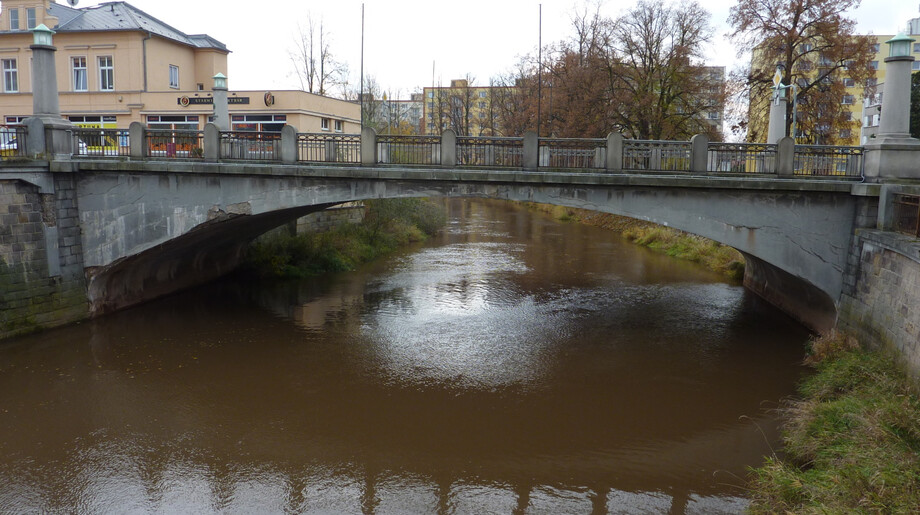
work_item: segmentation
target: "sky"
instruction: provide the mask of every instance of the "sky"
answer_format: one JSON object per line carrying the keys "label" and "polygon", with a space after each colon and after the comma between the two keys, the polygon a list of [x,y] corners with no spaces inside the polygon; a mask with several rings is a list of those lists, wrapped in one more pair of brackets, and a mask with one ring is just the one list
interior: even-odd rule
{"label": "sky", "polygon": [[[230,90],[272,90],[301,89],[289,58],[299,28],[310,14],[314,20],[322,19],[325,31],[331,36],[333,56],[349,65],[353,83],[358,83],[361,61],[361,17],[364,4],[364,74],[375,78],[391,98],[405,98],[424,87],[471,75],[477,85],[487,85],[490,78],[509,72],[521,56],[536,52],[540,35],[542,8],[542,41],[544,45],[568,38],[574,13],[585,6],[584,0],[467,0],[448,2],[429,0],[266,0],[246,3],[208,0],[129,0],[130,4],[188,34],[205,33],[226,44],[231,51],[227,72]],[[920,0],[863,0],[859,8],[851,12],[861,34],[894,34],[905,29],[908,19],[920,16]],[[734,0],[698,0],[710,12],[715,34],[713,44],[706,51],[708,65],[734,67],[748,57],[739,58],[725,35],[729,30],[726,20]],[[636,0],[607,0],[602,6],[602,12],[613,17]],[[104,3],[97,0],[79,0],[78,8]]]}

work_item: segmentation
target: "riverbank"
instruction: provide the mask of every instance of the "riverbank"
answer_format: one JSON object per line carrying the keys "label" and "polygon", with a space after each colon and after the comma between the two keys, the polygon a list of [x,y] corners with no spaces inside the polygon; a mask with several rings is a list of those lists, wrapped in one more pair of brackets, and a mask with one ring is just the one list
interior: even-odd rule
{"label": "riverbank", "polygon": [[827,513],[860,512],[903,513],[914,512],[920,504],[920,403],[916,384],[883,352],[864,350],[853,339],[840,335],[833,335],[814,340],[808,361],[817,371],[800,386],[800,398],[785,402],[780,411],[785,420],[783,457],[770,456],[764,465],[753,470],[750,511],[754,513]]}
{"label": "riverbank", "polygon": [[593,211],[536,203],[524,203],[528,208],[550,214],[558,221],[571,221],[604,228],[621,234],[631,242],[668,255],[675,258],[696,263],[710,270],[720,273],[733,280],[742,281],[744,274],[744,258],[737,250],[702,237],[652,223],[621,216]]}
{"label": "riverbank", "polygon": [[436,233],[446,222],[446,214],[442,208],[424,199],[388,199],[365,201],[366,210],[363,222],[355,224],[343,224],[327,231],[298,234],[275,233],[255,241],[247,251],[243,270],[264,277],[289,278],[301,278],[331,272],[348,271],[408,244],[421,241]]}

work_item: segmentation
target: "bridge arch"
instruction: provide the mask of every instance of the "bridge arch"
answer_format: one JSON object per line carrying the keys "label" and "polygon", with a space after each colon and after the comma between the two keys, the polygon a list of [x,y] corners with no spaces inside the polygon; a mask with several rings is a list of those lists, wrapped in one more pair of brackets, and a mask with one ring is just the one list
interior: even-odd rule
{"label": "bridge arch", "polygon": [[851,184],[825,181],[764,180],[654,176],[622,176],[594,174],[496,171],[290,167],[215,164],[213,172],[189,165],[188,170],[142,170],[126,173],[123,169],[105,170],[111,163],[96,163],[94,173],[81,175],[77,185],[91,313],[100,314],[215,277],[235,266],[246,243],[267,230],[308,213],[344,202],[398,197],[476,197],[535,202],[592,210],[645,220],[705,237],[739,249],[747,259],[746,285],[815,330],[831,328],[836,321],[836,302],[840,295],[856,209]]}

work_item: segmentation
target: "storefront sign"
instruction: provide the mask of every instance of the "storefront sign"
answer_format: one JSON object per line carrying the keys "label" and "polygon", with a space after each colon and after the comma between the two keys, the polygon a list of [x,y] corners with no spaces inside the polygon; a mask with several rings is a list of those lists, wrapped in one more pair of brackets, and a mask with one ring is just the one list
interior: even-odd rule
{"label": "storefront sign", "polygon": [[[192,105],[213,105],[213,97],[194,97],[182,96],[177,99],[178,105],[185,107]],[[242,104],[247,105],[251,102],[249,97],[228,97],[228,104],[234,104],[238,105]]]}

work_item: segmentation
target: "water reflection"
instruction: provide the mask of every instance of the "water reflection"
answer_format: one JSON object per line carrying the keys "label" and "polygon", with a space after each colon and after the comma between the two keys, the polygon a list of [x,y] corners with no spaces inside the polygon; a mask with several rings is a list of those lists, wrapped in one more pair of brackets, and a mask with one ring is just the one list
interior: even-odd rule
{"label": "water reflection", "polygon": [[763,406],[792,392],[805,332],[742,289],[696,269],[624,244],[599,229],[559,224],[500,203],[452,202],[452,225],[438,241],[351,274],[286,285],[258,285],[230,281],[93,322],[0,344],[0,512],[465,513],[700,513],[737,512],[743,504],[738,476],[761,459],[777,436],[774,421]]}

